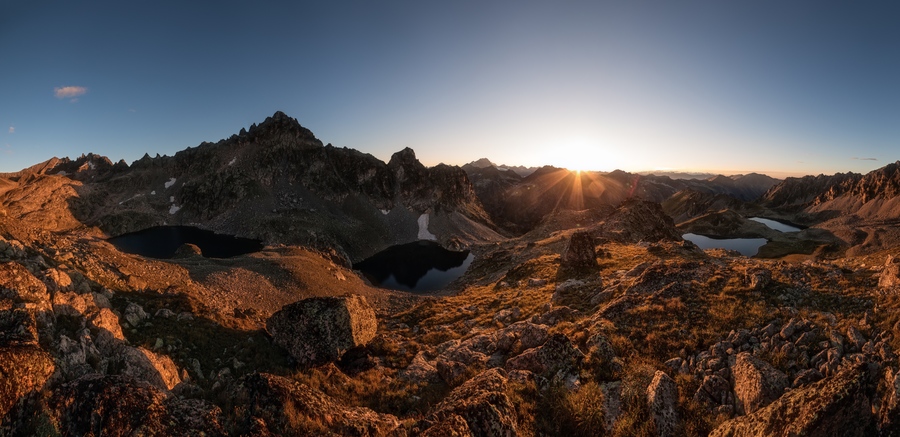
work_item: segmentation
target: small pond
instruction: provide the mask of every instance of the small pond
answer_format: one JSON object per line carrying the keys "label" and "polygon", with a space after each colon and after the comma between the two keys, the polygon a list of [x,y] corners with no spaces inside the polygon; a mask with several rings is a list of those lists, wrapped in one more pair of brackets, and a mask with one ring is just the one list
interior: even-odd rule
{"label": "small pond", "polygon": [[763,224],[774,230],[785,233],[796,232],[802,231],[797,227],[793,226],[773,220],[759,217],[750,217],[749,220],[755,221]]}
{"label": "small pond", "polygon": [[469,251],[460,252],[450,251],[431,241],[419,241],[390,247],[354,265],[353,268],[362,272],[374,285],[391,289],[418,292],[429,292],[442,289],[465,272],[475,257]]}
{"label": "small pond", "polygon": [[767,243],[766,238],[747,238],[717,239],[691,233],[688,233],[681,236],[686,240],[691,241],[702,249],[719,248],[738,251],[745,256],[753,256],[757,254],[759,248]]}
{"label": "small pond", "polygon": [[263,248],[262,242],[258,240],[243,238],[220,234],[190,226],[158,226],[110,238],[108,241],[121,251],[153,258],[167,259],[172,258],[178,248],[187,243],[193,244],[199,247],[205,257],[216,258],[228,258],[258,251]]}

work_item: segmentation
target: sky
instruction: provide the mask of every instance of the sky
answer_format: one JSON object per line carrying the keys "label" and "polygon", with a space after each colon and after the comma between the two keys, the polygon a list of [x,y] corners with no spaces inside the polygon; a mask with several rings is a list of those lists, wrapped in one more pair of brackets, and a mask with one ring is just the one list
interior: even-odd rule
{"label": "sky", "polygon": [[896,1],[841,2],[823,1],[491,1],[175,1],[52,1],[2,0],[0,12],[0,172],[15,171],[49,159],[92,152],[131,162],[146,154],[170,155],[203,142],[224,139],[280,110],[293,117],[325,143],[357,149],[387,161],[394,152],[410,146],[424,164],[462,164],[484,157],[501,164],[535,166],[549,164],[575,169],[610,171],[674,170],[731,173],[764,172],[774,176],[870,171],[900,159],[900,6]]}

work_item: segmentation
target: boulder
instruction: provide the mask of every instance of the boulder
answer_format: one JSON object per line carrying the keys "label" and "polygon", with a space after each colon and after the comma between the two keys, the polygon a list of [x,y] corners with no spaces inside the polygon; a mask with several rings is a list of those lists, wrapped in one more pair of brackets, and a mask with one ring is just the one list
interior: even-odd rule
{"label": "boulder", "polygon": [[574,373],[584,358],[584,354],[563,334],[554,334],[541,346],[529,349],[519,355],[508,360],[505,366],[506,370],[527,370],[537,374],[551,376],[559,372]]}
{"label": "boulder", "polygon": [[750,414],[778,399],[790,385],[788,378],[785,374],[779,371],[766,362],[761,360],[746,352],[743,352],[737,355],[734,365],[731,369],[733,377],[737,411],[746,414]]}
{"label": "boulder", "polygon": [[875,393],[874,377],[878,370],[865,363],[843,367],[835,376],[789,392],[769,405],[751,414],[725,422],[711,433],[711,437],[765,436],[866,436],[877,435],[871,400]]}
{"label": "boulder", "polygon": [[[506,394],[507,376],[503,369],[495,368],[483,372],[456,388],[442,401],[436,406],[426,421],[426,429],[422,435],[442,436],[447,435],[512,437],[518,435],[516,409],[513,403]],[[465,421],[465,427],[460,420]]]}
{"label": "boulder", "polygon": [[560,270],[562,271],[575,273],[580,272],[590,272],[596,270],[598,266],[596,258],[595,243],[593,238],[589,232],[585,231],[577,231],[571,236],[565,251],[562,256],[560,263]]}
{"label": "boulder", "polygon": [[900,258],[896,258],[892,255],[888,255],[880,276],[878,286],[881,288],[888,288],[895,287],[900,284]]}
{"label": "boulder", "polygon": [[172,359],[167,356],[157,354],[142,347],[137,348],[126,346],[121,349],[120,355],[124,366],[122,374],[138,380],[145,381],[162,390],[171,390],[181,382],[180,374]]}
{"label": "boulder", "polygon": [[197,245],[189,243],[185,243],[180,246],[174,253],[173,258],[178,259],[183,259],[203,256],[202,251]]}
{"label": "boulder", "polygon": [[650,414],[650,419],[656,432],[656,435],[660,437],[667,437],[677,435],[680,428],[680,419],[677,412],[678,392],[676,382],[664,372],[660,371],[656,371],[653,380],[647,388],[647,401]]}
{"label": "boulder", "polygon": [[351,348],[365,345],[374,338],[377,327],[375,312],[364,297],[357,295],[340,297],[318,297],[306,299],[285,306],[267,320],[266,327],[268,332],[279,346],[284,347],[301,366],[313,366],[335,361],[345,352]]}

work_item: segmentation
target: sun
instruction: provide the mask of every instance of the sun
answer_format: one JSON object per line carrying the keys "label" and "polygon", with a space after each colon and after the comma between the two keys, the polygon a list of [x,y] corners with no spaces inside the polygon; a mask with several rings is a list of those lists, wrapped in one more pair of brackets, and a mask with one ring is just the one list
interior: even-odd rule
{"label": "sun", "polygon": [[573,138],[562,141],[555,147],[552,148],[552,159],[548,160],[551,164],[579,173],[586,171],[597,170],[601,165],[603,161],[602,152],[599,145],[594,141],[586,137],[573,137]]}

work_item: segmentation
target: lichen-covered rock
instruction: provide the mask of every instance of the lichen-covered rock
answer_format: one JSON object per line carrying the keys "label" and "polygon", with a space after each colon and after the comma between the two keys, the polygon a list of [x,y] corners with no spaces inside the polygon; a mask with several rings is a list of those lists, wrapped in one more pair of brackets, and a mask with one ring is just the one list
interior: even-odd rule
{"label": "lichen-covered rock", "polygon": [[[434,409],[427,421],[428,426],[422,435],[455,435],[511,437],[518,436],[516,411],[515,407],[505,392],[507,383],[506,373],[502,369],[494,368],[483,372],[456,388],[441,402]],[[463,419],[466,425],[462,425],[459,418]]]}
{"label": "lichen-covered rock", "polygon": [[409,366],[405,369],[399,372],[399,377],[405,380],[415,383],[434,382],[438,376],[438,372],[434,365],[428,362],[425,358],[424,354],[421,350],[413,359]]}
{"label": "lichen-covered rock", "polygon": [[122,374],[138,380],[145,381],[162,390],[171,390],[181,382],[179,372],[172,359],[164,355],[159,355],[142,347],[136,348],[125,346],[121,350],[120,355],[124,367]]}
{"label": "lichen-covered rock", "polygon": [[71,290],[73,285],[71,277],[66,273],[58,269],[49,269],[44,271],[45,283],[50,292],[63,291]]}
{"label": "lichen-covered rock", "polygon": [[878,435],[875,426],[875,420],[872,410],[872,397],[875,393],[874,377],[878,371],[869,364],[863,363],[845,367],[836,375],[803,388],[792,390],[766,407],[752,414],[734,419],[724,423],[711,433],[711,437],[769,436],[865,436]]}
{"label": "lichen-covered rock", "polygon": [[38,304],[40,306],[46,306],[50,299],[46,285],[36,277],[22,265],[15,262],[0,263],[0,298],[7,298],[17,302],[25,302]]}
{"label": "lichen-covered rock", "polygon": [[132,302],[127,305],[123,314],[123,318],[133,327],[137,327],[146,320],[150,317],[141,306],[137,304]]}
{"label": "lichen-covered rock", "polygon": [[198,399],[188,401],[170,397],[164,392],[145,382],[122,376],[105,376],[90,374],[63,385],[48,401],[48,414],[64,435],[101,435],[194,436],[198,435],[221,436],[227,435],[220,423],[221,410]]}
{"label": "lichen-covered rock", "polygon": [[374,311],[363,296],[352,295],[341,297],[320,297],[305,299],[285,306],[269,318],[266,325],[267,330],[277,344],[285,348],[298,363],[305,366],[318,365],[337,360],[346,351],[351,348],[364,345],[374,338],[377,327],[377,320]]}
{"label": "lichen-covered rock", "polygon": [[737,355],[732,371],[738,413],[750,414],[769,404],[783,394],[785,389],[789,386],[789,381],[786,375],[765,362],[745,351]]}
{"label": "lichen-covered rock", "polygon": [[521,321],[512,324],[503,329],[499,330],[495,335],[495,339],[496,349],[503,352],[519,351],[539,346],[545,343],[549,335],[548,331],[546,326],[527,321]]}
{"label": "lichen-covered rock", "polygon": [[400,423],[396,417],[388,414],[379,414],[367,408],[344,406],[329,396],[304,384],[283,377],[262,373],[257,373],[243,377],[237,381],[233,390],[234,396],[235,414],[242,423],[262,422],[256,428],[264,431],[258,435],[329,435],[356,436],[379,436],[388,435],[399,427]]}
{"label": "lichen-covered rock", "polygon": [[554,334],[541,346],[527,350],[521,354],[508,360],[505,366],[506,370],[527,370],[539,374],[550,376],[559,372],[573,373],[584,358],[584,354],[563,334]]}
{"label": "lichen-covered rock", "polygon": [[566,249],[562,256],[560,263],[560,270],[564,272],[573,273],[596,271],[597,265],[595,246],[594,240],[590,233],[585,231],[578,231],[572,234]]}
{"label": "lichen-covered rock", "polygon": [[888,255],[880,276],[878,286],[881,288],[888,288],[900,285],[900,258],[896,258],[892,255]]}
{"label": "lichen-covered rock", "polygon": [[650,413],[650,419],[656,432],[656,435],[660,437],[667,437],[677,435],[680,425],[680,420],[677,410],[678,395],[677,386],[674,380],[669,377],[665,372],[660,371],[656,371],[653,379],[647,389],[647,403]]}
{"label": "lichen-covered rock", "polygon": [[24,397],[33,392],[40,391],[55,370],[54,359],[45,351],[35,345],[0,345],[0,417],[4,416]]}
{"label": "lichen-covered rock", "polygon": [[725,379],[718,375],[706,375],[694,396],[694,401],[705,405],[710,408],[715,408],[721,406],[733,406],[734,402],[734,397],[731,391],[729,383]]}
{"label": "lichen-covered rock", "polygon": [[765,268],[755,268],[747,271],[747,279],[751,290],[761,290],[768,286],[772,279],[771,271]]}

